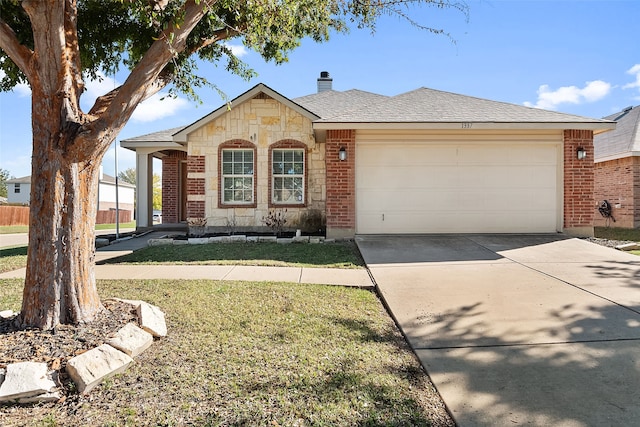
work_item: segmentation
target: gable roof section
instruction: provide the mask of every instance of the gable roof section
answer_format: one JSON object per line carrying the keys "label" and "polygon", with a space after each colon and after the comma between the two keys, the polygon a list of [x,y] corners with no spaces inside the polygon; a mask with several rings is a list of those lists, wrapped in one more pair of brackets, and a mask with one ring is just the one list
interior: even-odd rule
{"label": "gable roof section", "polygon": [[474,129],[496,129],[501,128],[518,129],[533,128],[562,129],[590,129],[596,131],[603,131],[615,128],[615,123],[609,120],[595,119],[484,99],[426,88],[423,87],[397,96],[384,98],[356,109],[320,119],[314,123],[317,129],[345,128],[358,129],[413,128],[460,129],[462,123],[471,124]]}
{"label": "gable roof section", "polygon": [[602,161],[631,156],[640,156],[640,106],[626,108],[622,111],[604,118],[610,120],[617,122],[616,130],[598,135],[594,139],[594,159],[597,161]]}
{"label": "gable roof section", "polygon": [[347,113],[349,111],[360,109],[363,105],[367,105],[381,101],[388,98],[387,96],[354,89],[346,91],[337,91],[331,90],[313,94],[293,99],[294,102],[313,112],[321,118],[325,118],[337,116]]}
{"label": "gable roof section", "polygon": [[[261,93],[262,93],[272,98],[313,121],[320,117],[302,106],[285,97],[262,83],[261,83],[229,102],[231,108],[235,105],[241,104],[254,98]],[[216,110],[184,128],[173,135],[174,141],[181,143],[186,143],[188,134],[204,126],[226,113],[229,109],[229,105],[225,104]]]}

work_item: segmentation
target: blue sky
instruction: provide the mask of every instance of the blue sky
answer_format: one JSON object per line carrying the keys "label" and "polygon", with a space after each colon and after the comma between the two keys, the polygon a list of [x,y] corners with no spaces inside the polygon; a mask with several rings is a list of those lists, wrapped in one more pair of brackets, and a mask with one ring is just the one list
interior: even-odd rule
{"label": "blue sky", "polygon": [[[306,39],[284,65],[267,64],[255,53],[244,51],[237,40],[230,43],[258,73],[257,78],[247,82],[211,64],[201,64],[200,72],[232,98],[262,82],[291,99],[316,92],[316,80],[321,71],[330,71],[334,90],[359,89],[393,96],[422,86],[483,98],[597,118],[640,104],[640,40],[639,36],[640,0],[531,0],[468,0],[470,15],[468,21],[461,13],[422,6],[411,9],[411,17],[424,25],[444,28],[455,40],[421,31],[395,17],[382,17],[373,36],[368,30],[352,29],[349,35],[334,35],[328,43],[318,44]],[[0,94],[0,167],[17,177],[31,175],[30,91],[24,87]],[[224,101],[215,90],[205,89],[199,93],[203,102],[199,104],[183,99],[149,100],[140,106],[117,140],[188,124],[222,105]],[[88,92],[83,95],[83,106],[87,111],[96,96],[114,87],[113,75],[100,82],[88,82]],[[135,166],[135,156],[129,150],[118,148],[119,170]],[[105,156],[104,170],[111,175],[114,170],[114,147]],[[125,80],[125,73],[114,76],[117,83]]]}

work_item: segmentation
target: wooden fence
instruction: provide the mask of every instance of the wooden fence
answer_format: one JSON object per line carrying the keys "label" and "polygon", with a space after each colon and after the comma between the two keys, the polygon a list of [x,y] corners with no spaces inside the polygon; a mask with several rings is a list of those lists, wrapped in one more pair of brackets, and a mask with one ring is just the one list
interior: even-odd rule
{"label": "wooden fence", "polygon": [[[29,207],[21,206],[0,206],[0,226],[6,226],[29,225]],[[115,224],[116,220],[116,210],[103,210],[97,212],[96,224]],[[132,221],[132,212],[129,210],[121,210],[119,213],[119,219],[120,223],[127,223]]]}
{"label": "wooden fence", "polygon": [[28,225],[29,223],[29,207],[21,206],[0,206],[0,226],[5,226]]}
{"label": "wooden fence", "polygon": [[[116,210],[101,210],[97,212],[96,224],[116,224]],[[132,221],[131,214],[132,212],[129,210],[119,210],[119,223],[127,223]]]}

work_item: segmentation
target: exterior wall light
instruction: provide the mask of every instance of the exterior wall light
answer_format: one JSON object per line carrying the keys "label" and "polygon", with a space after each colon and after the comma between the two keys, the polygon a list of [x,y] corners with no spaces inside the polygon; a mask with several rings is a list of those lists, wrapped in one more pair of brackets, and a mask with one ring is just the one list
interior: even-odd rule
{"label": "exterior wall light", "polygon": [[345,161],[347,158],[347,152],[345,148],[346,147],[341,147],[339,151],[339,160],[341,161]]}
{"label": "exterior wall light", "polygon": [[584,148],[580,147],[577,150],[577,158],[578,160],[582,160],[586,159],[587,155],[587,151]]}

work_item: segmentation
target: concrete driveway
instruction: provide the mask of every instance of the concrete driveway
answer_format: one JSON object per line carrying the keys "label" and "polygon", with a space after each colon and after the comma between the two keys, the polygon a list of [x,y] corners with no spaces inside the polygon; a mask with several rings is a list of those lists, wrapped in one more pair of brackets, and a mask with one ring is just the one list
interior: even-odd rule
{"label": "concrete driveway", "polygon": [[501,426],[524,425],[553,426],[640,426],[640,258],[581,240],[556,235],[434,235],[430,236],[357,236],[356,241],[384,300],[460,426]]}

